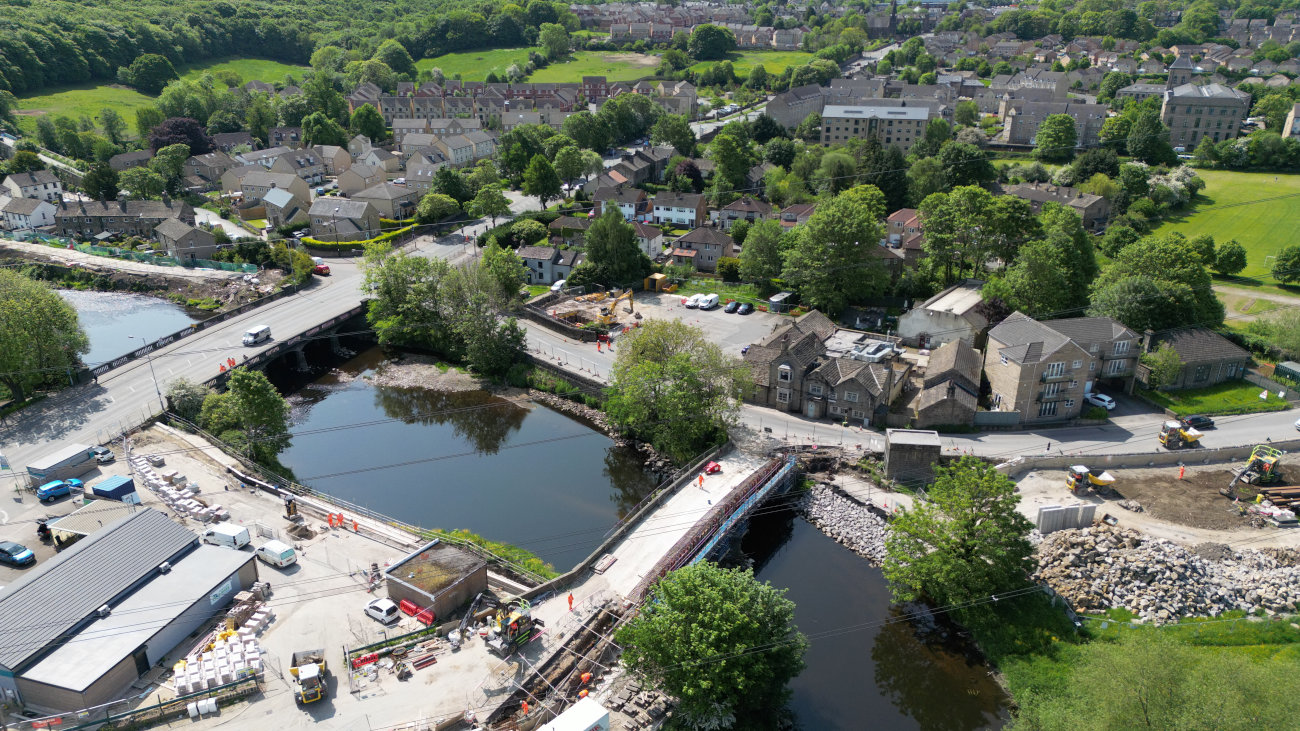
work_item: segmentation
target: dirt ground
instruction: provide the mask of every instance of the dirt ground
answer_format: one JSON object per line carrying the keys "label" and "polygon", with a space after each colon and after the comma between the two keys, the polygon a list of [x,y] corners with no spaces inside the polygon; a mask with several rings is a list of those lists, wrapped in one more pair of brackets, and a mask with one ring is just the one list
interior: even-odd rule
{"label": "dirt ground", "polygon": [[[1198,472],[1189,469],[1182,480],[1177,479],[1177,467],[1160,469],[1113,471],[1117,481],[1114,487],[1119,499],[1136,500],[1154,517],[1197,528],[1220,530],[1231,530],[1249,524],[1235,509],[1231,501],[1218,491],[1231,482],[1234,476],[1227,468]],[[1240,483],[1236,494],[1244,502],[1248,502],[1255,497],[1257,491]]]}

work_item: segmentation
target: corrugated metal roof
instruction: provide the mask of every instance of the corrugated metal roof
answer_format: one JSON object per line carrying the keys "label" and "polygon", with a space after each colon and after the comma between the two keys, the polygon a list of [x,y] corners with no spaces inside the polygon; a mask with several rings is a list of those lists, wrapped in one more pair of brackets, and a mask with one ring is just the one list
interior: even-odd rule
{"label": "corrugated metal roof", "polygon": [[158,511],[145,509],[107,526],[32,571],[0,592],[0,666],[15,670],[77,627],[101,606],[114,600],[156,570],[157,566],[197,543],[197,536]]}
{"label": "corrugated metal roof", "polygon": [[95,500],[75,511],[49,524],[50,529],[88,536],[114,523],[139,509],[115,500]]}

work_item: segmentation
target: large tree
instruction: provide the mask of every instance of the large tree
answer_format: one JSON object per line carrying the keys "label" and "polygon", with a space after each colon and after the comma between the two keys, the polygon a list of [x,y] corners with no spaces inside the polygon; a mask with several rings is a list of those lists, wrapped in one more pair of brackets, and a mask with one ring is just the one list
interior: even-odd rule
{"label": "large tree", "polygon": [[949,466],[936,466],[934,483],[927,488],[927,499],[896,516],[886,538],[886,557],[883,569],[896,600],[925,598],[940,606],[963,604],[1026,585],[1034,564],[1034,548],[1026,538],[1033,526],[1017,509],[1019,499],[1014,482],[988,464],[968,455]]}
{"label": "large tree", "polygon": [[346,131],[338,122],[321,112],[314,112],[303,118],[301,126],[304,143],[312,146],[323,145],[346,146],[348,142],[348,136]]}
{"label": "large tree", "polygon": [[459,212],[461,208],[454,199],[441,193],[429,192],[420,200],[416,210],[416,220],[423,224],[436,223],[444,220]]}
{"label": "large tree", "polygon": [[1280,282],[1287,283],[1300,281],[1300,245],[1292,245],[1282,249],[1276,256],[1271,272],[1273,278]]}
{"label": "large tree", "polygon": [[702,562],[672,572],[655,584],[642,608],[616,635],[616,641],[624,647],[623,662],[634,672],[648,678],[679,701],[675,712],[689,726],[697,728],[732,728],[758,729],[775,728],[788,694],[787,683],[802,670],[807,641],[793,624],[795,604],[784,597],[784,592],[754,578],[751,570],[725,570],[711,563]]}
{"label": "large tree", "polygon": [[168,83],[179,78],[172,64],[166,57],[157,54],[147,53],[139,56],[127,67],[119,68],[118,73],[119,81],[128,85],[133,86],[146,94],[155,95],[159,94]]}
{"label": "large tree", "polygon": [[95,163],[83,177],[82,186],[88,196],[96,200],[117,200],[119,185],[119,177],[117,171],[113,170],[107,163]]}
{"label": "large tree", "polygon": [[481,187],[476,195],[466,206],[469,213],[473,216],[481,218],[489,218],[495,228],[497,218],[510,215],[510,206],[509,201],[499,187],[495,185],[486,185]]}
{"label": "large tree", "polygon": [[541,154],[537,154],[533,157],[524,174],[523,190],[526,194],[536,196],[544,209],[549,200],[560,197],[562,192],[562,184],[559,176],[548,158]]}
{"label": "large tree", "polygon": [[1127,151],[1133,158],[1149,164],[1171,164],[1178,160],[1171,146],[1169,129],[1162,123],[1159,112],[1153,109],[1145,108],[1139,112],[1133,120],[1127,139]]}
{"label": "large tree", "polygon": [[873,207],[862,198],[849,191],[821,204],[805,226],[796,229],[798,236],[792,247],[786,252],[782,278],[797,288],[806,304],[836,315],[847,305],[882,293],[888,283],[888,276],[876,250],[882,237],[882,230]]}
{"label": "large tree", "polygon": [[1074,118],[1067,114],[1053,114],[1046,117],[1039,126],[1035,138],[1036,146],[1034,152],[1037,159],[1049,162],[1063,162],[1072,159],[1078,140]]}
{"label": "large tree", "polygon": [[89,342],[79,323],[77,312],[52,289],[11,269],[0,269],[0,382],[9,390],[11,398],[18,403],[25,400],[32,389],[45,384],[67,384],[68,374],[80,365],[80,356],[89,350]]}
{"label": "large tree", "polygon": [[685,115],[665,114],[658,119],[651,130],[651,140],[656,143],[665,143],[673,146],[679,154],[685,157],[692,157],[695,151],[696,143],[696,137]]}
{"label": "large tree", "polygon": [[590,274],[594,281],[606,286],[625,287],[639,283],[650,273],[651,267],[649,260],[637,243],[633,227],[626,222],[616,208],[611,207],[606,213],[591,223],[585,235],[584,241]]}
{"label": "large tree", "polygon": [[350,129],[353,134],[360,134],[365,136],[376,143],[382,141],[387,135],[387,130],[385,122],[381,114],[371,104],[362,104],[352,115],[350,121]]}
{"label": "large tree", "polygon": [[650,443],[658,450],[683,463],[705,449],[726,439],[726,428],[734,422],[749,372],[735,357],[725,354],[703,330],[677,320],[650,319],[620,339],[606,409],[611,421],[624,433]]}
{"label": "large tree", "polygon": [[563,132],[583,147],[603,154],[610,145],[612,133],[606,120],[586,110],[582,110],[575,113],[566,118],[563,124]]}
{"label": "large tree", "polygon": [[583,174],[587,163],[583,158],[582,150],[574,145],[570,144],[560,149],[554,157],[554,165],[557,175],[566,183],[570,183]]}
{"label": "large tree", "polygon": [[121,188],[129,192],[132,199],[139,200],[159,198],[166,189],[166,179],[155,171],[145,167],[135,167],[122,171],[119,176],[119,184]]}
{"label": "large tree", "polygon": [[414,79],[416,74],[416,66],[410,54],[402,44],[393,39],[387,39],[379,47],[371,59],[383,63],[395,73],[407,79]]}
{"label": "large tree", "polygon": [[747,281],[765,281],[780,277],[784,261],[784,253],[781,243],[785,230],[777,220],[765,219],[756,223],[749,231],[740,254],[741,277]]}
{"label": "large tree", "polygon": [[[1175,233],[1148,237],[1122,249],[1096,280],[1093,293],[1093,310],[1095,314],[1114,317],[1130,327],[1139,330],[1154,323],[1164,323],[1178,311],[1179,323],[1215,326],[1223,322],[1224,307],[1213,291],[1211,277],[1199,257],[1184,237]],[[1122,295],[1110,292],[1132,277],[1145,277],[1155,283],[1161,295],[1127,302]]]}
{"label": "large tree", "polygon": [[210,393],[204,400],[200,415],[200,422],[203,427],[256,461],[269,465],[278,464],[275,456],[289,445],[291,437],[289,429],[289,406],[262,371],[246,368],[238,368],[231,372],[226,393]]}
{"label": "large tree", "polygon": [[164,120],[152,128],[148,133],[150,148],[155,152],[165,147],[176,144],[183,144],[187,145],[191,155],[202,155],[211,152],[214,148],[213,140],[207,133],[205,127],[193,118],[173,117]]}
{"label": "large tree", "polygon": [[554,23],[545,23],[539,28],[538,41],[545,51],[547,58],[551,60],[560,59],[570,52],[570,39],[568,31],[561,25]]}
{"label": "large tree", "polygon": [[690,37],[689,46],[690,55],[699,60],[710,60],[726,58],[727,54],[734,50],[737,46],[736,38],[731,30],[723,27],[711,24],[703,24],[695,28]]}

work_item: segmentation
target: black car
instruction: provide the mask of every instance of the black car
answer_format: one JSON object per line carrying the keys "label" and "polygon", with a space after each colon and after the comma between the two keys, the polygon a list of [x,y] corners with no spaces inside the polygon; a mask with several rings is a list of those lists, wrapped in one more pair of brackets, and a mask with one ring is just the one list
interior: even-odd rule
{"label": "black car", "polygon": [[1198,415],[1185,417],[1183,420],[1188,426],[1199,429],[1210,428],[1214,428],[1214,420],[1208,416]]}
{"label": "black car", "polygon": [[0,563],[16,566],[24,566],[32,564],[36,561],[34,554],[31,550],[24,546],[15,542],[9,541],[4,541],[0,543]]}
{"label": "black car", "polygon": [[746,302],[741,304],[738,310],[738,314],[743,315],[748,315],[754,311],[754,306],[750,303]]}
{"label": "black car", "polygon": [[734,300],[726,304],[724,312],[729,314],[736,313],[740,306],[740,302]]}

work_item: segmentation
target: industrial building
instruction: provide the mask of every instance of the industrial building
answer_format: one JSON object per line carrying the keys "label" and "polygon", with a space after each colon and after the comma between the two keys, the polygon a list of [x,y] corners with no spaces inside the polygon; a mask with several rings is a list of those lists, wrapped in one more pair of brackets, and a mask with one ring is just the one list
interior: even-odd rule
{"label": "industrial building", "polygon": [[487,588],[487,562],[478,555],[435,539],[385,570],[389,597],[395,602],[407,601],[432,614],[431,621],[437,621],[452,614],[456,609]]}
{"label": "industrial building", "polygon": [[44,711],[60,712],[93,707],[118,698],[181,642],[212,619],[238,593],[258,581],[254,554],[200,544],[196,535],[156,510],[141,509],[108,523],[0,592],[0,690],[8,701]]}

